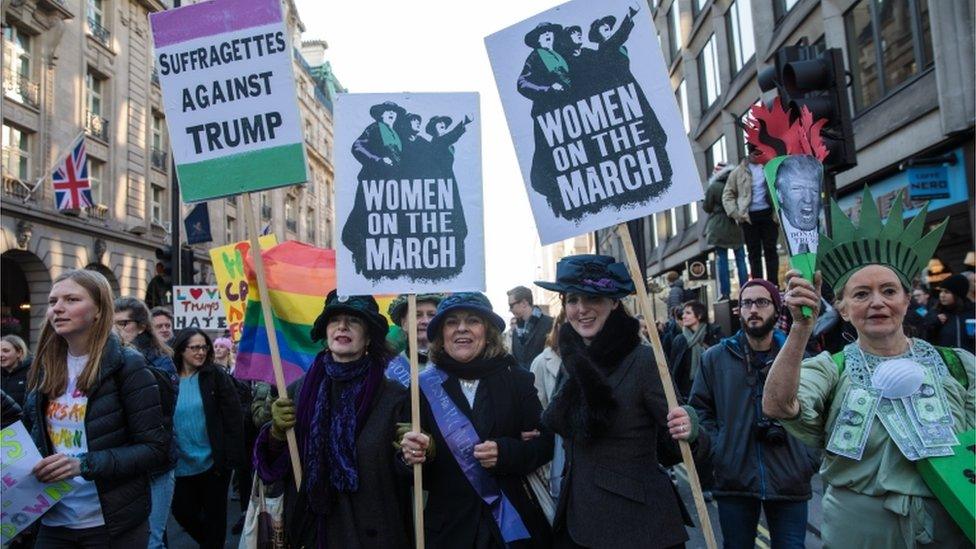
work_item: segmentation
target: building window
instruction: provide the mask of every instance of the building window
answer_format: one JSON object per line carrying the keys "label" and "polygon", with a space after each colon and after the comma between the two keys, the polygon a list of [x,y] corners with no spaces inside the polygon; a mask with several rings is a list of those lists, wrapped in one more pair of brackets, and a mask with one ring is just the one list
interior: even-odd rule
{"label": "building window", "polygon": [[777,23],[781,20],[798,4],[800,0],[774,0],[774,13]]}
{"label": "building window", "polygon": [[674,0],[668,13],[669,27],[669,49],[671,62],[674,63],[680,50],[682,41],[680,27],[680,15],[678,5],[678,0]]}
{"label": "building window", "polygon": [[705,170],[706,178],[710,176],[715,166],[719,163],[724,163],[728,161],[727,153],[726,138],[724,134],[705,150]]}
{"label": "building window", "polygon": [[235,217],[231,216],[227,216],[225,226],[225,243],[233,243],[237,241],[236,238],[237,232],[236,221]]}
{"label": "building window", "polygon": [[692,0],[691,2],[693,17],[696,18],[701,14],[705,6],[708,2],[708,0]]}
{"label": "building window", "polygon": [[687,88],[685,80],[682,80],[679,85],[677,90],[676,97],[682,117],[683,124],[686,134],[690,133],[690,116],[687,92]]}
{"label": "building window", "polygon": [[667,219],[667,233],[669,238],[677,236],[678,232],[676,217],[676,208],[672,208],[668,210]]}
{"label": "building window", "polygon": [[752,14],[751,0],[736,0],[729,9],[726,16],[732,61],[733,72],[737,73],[751,60],[755,53],[754,33],[751,12]]}
{"label": "building window", "polygon": [[3,27],[3,87],[4,95],[19,102],[36,107],[40,106],[39,86],[32,80],[32,37],[15,26]]}
{"label": "building window", "polygon": [[31,173],[30,166],[30,134],[15,127],[4,124],[2,128],[2,149],[3,171],[4,175],[26,183],[30,180]]}
{"label": "building window", "polygon": [[285,203],[285,216],[286,230],[297,234],[297,208],[296,199],[293,197],[289,197]]}
{"label": "building window", "polygon": [[107,28],[105,17],[105,0],[88,0],[87,5],[88,6],[87,17],[89,32],[93,37],[104,45],[108,46],[110,34]]}
{"label": "building window", "polygon": [[312,244],[316,244],[316,224],[315,209],[308,209],[306,217],[306,239],[308,243]]}
{"label": "building window", "polygon": [[165,137],[165,133],[163,117],[154,113],[152,117],[151,134],[151,161],[154,168],[165,171],[167,166],[168,154]]}
{"label": "building window", "polygon": [[699,55],[697,60],[702,110],[704,112],[718,99],[722,92],[721,87],[717,52],[715,38],[713,34],[708,40]]}
{"label": "building window", "polygon": [[86,74],[86,128],[89,134],[99,138],[103,140],[107,140],[108,123],[103,116],[104,109],[104,80],[90,70]]}
{"label": "building window", "polygon": [[270,191],[260,193],[261,217],[263,221],[270,221],[272,214],[272,209],[270,199]]}
{"label": "building window", "polygon": [[95,206],[104,204],[104,197],[106,196],[105,187],[107,183],[105,179],[105,170],[106,162],[94,159],[90,155],[88,159],[89,165],[89,174],[92,199]]}
{"label": "building window", "polygon": [[698,221],[697,202],[693,202],[683,206],[684,212],[685,226],[689,227]]}
{"label": "building window", "polygon": [[158,225],[163,225],[163,219],[164,205],[166,204],[165,195],[165,190],[163,187],[156,185],[151,185],[150,207],[151,217],[151,223]]}
{"label": "building window", "polygon": [[932,40],[928,17],[927,0],[862,0],[844,15],[853,84],[855,110],[861,110],[876,103],[891,93],[899,86],[932,64]]}
{"label": "building window", "polygon": [[660,245],[657,214],[653,214],[650,218],[651,234],[651,238],[653,245],[655,249]]}

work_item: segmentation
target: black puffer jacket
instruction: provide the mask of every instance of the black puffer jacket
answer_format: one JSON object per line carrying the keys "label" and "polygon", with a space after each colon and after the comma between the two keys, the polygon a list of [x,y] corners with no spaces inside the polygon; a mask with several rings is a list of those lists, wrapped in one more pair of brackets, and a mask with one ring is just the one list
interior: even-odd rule
{"label": "black puffer jacket", "polygon": [[[166,462],[170,438],[161,417],[159,392],[154,375],[149,371],[142,355],[133,349],[124,348],[113,334],[108,341],[101,360],[99,381],[89,394],[85,422],[88,451],[82,458],[82,470],[86,472],[84,478],[95,482],[104,519],[111,536],[130,530],[147,520],[150,510],[149,472]],[[48,436],[45,411],[48,404],[48,396],[32,390],[25,407],[25,424],[41,454],[47,456],[53,453]]]}

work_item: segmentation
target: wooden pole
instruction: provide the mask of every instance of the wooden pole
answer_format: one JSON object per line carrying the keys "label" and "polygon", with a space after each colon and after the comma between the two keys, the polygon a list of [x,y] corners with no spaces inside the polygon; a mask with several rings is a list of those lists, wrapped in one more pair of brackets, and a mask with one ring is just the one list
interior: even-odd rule
{"label": "wooden pole", "polygon": [[[417,433],[421,432],[420,417],[419,367],[417,343],[418,334],[417,321],[417,307],[416,294],[408,294],[408,343],[410,367],[411,430]],[[424,549],[425,545],[424,532],[422,468],[422,464],[414,464],[413,469],[413,495],[415,526],[415,544],[417,549]]]}
{"label": "wooden pole", "polygon": [[[689,444],[683,439],[679,443],[683,462],[687,470],[689,482],[706,543],[708,549],[717,549],[717,547],[706,504],[703,497],[697,472]],[[651,318],[652,307],[628,227],[625,223],[617,224],[617,232],[622,242],[631,276],[635,282],[638,304],[645,319]],[[656,326],[648,324],[648,330],[658,372],[662,382],[669,410],[679,406],[673,383]]]}
{"label": "wooden pole", "polygon": [[[263,318],[267,335],[275,380],[279,398],[283,397],[287,398],[287,387],[283,372],[271,307],[270,296],[268,291],[256,220],[249,193],[242,193],[248,235],[250,242],[250,251],[256,274]],[[297,491],[301,488],[302,472],[294,429],[288,429],[286,433],[286,439],[289,451]]]}

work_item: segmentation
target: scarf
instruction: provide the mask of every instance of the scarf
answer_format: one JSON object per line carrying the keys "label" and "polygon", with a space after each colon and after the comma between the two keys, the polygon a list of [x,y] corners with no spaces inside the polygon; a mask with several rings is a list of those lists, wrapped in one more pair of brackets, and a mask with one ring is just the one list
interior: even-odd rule
{"label": "scarf", "polygon": [[[317,356],[302,385],[297,413],[297,433],[308,433],[300,442],[300,449],[306,471],[306,488],[310,510],[323,516],[332,503],[335,491],[350,493],[358,490],[356,436],[362,428],[383,376],[383,365],[377,367],[369,355],[352,362],[340,363],[334,361],[329,351],[323,351]],[[351,382],[344,385],[335,402],[329,399],[333,381]]]}
{"label": "scarf", "polygon": [[691,354],[691,362],[690,377],[694,381],[701,363],[701,356],[705,348],[704,341],[708,327],[704,324],[700,324],[697,331],[692,331],[686,327],[682,328],[682,333],[688,344]]}
{"label": "scarf", "polygon": [[461,363],[446,355],[436,363],[437,368],[451,376],[456,378],[469,380],[482,379],[489,377],[505,369],[516,365],[517,363],[511,355],[507,354],[491,358],[484,358],[482,355],[467,363]]}
{"label": "scarf", "polygon": [[395,131],[384,123],[380,122],[378,124],[380,135],[384,146],[397,152],[402,151],[402,144],[399,136]]}
{"label": "scarf", "polygon": [[556,74],[559,79],[564,83],[568,83],[568,74],[569,70],[568,65],[564,58],[558,53],[552,50],[537,47],[536,51],[549,72]]}
{"label": "scarf", "polygon": [[617,408],[607,377],[618,367],[622,360],[640,344],[639,322],[618,307],[612,311],[603,328],[588,346],[567,321],[559,330],[559,352],[566,374],[565,383],[555,394],[543,415],[543,423],[564,438],[580,437],[584,438],[597,437],[607,430],[613,421]]}

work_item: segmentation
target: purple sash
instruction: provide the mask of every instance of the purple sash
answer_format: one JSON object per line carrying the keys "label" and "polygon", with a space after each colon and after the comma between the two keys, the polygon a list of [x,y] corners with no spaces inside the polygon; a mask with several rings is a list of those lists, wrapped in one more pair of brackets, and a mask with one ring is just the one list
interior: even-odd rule
{"label": "purple sash", "polygon": [[410,365],[408,360],[401,355],[396,355],[388,364],[385,374],[386,378],[396,381],[405,387],[409,388],[410,382]]}
{"label": "purple sash", "polygon": [[490,476],[473,455],[473,447],[481,442],[479,437],[470,420],[461,412],[442,386],[448,375],[430,363],[426,370],[420,375],[419,384],[428,401],[433,416],[449,450],[460,467],[462,472],[481,499],[488,505],[506,543],[531,537],[517,511],[501,490],[494,478]]}

